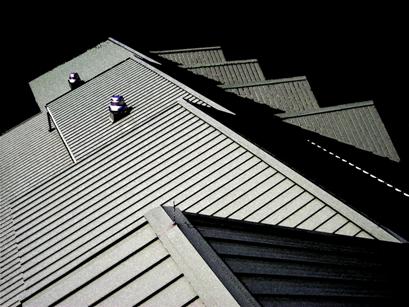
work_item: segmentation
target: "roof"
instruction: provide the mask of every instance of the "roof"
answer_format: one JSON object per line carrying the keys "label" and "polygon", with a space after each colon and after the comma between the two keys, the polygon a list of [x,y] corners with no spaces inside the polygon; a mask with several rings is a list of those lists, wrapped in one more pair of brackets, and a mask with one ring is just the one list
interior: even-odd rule
{"label": "roof", "polygon": [[[221,110],[227,110],[162,73],[157,69],[138,59],[128,58],[87,82],[77,90],[69,92],[46,105],[47,110],[51,115],[54,122],[74,161],[79,161],[102,148],[129,130],[148,122],[151,118],[162,113],[174,103],[178,98],[185,98],[195,103],[209,105]],[[128,106],[132,108],[130,115],[116,124],[114,130],[108,115],[108,104],[113,93],[123,95]],[[78,101],[87,101],[87,103],[79,105]]]}
{"label": "roof", "polygon": [[65,147],[61,141],[57,131],[48,132],[47,116],[44,112],[32,117],[28,120],[17,126],[8,132],[0,136],[0,161],[1,165],[0,172],[1,182],[0,195],[2,206],[2,212],[14,200],[22,196],[28,190],[45,182],[63,170],[71,166],[72,162]]}
{"label": "roof", "polygon": [[132,56],[132,52],[124,48],[109,40],[108,40],[65,63],[29,82],[30,87],[33,93],[34,97],[40,108],[42,111],[45,105],[45,104],[65,93],[71,91],[67,81],[69,73],[74,71],[79,73],[81,79],[86,81],[96,76],[105,70],[131,56]]}
{"label": "roof", "polygon": [[23,299],[23,306],[46,306],[53,305],[78,306],[111,305],[130,306],[140,305],[159,306],[186,306],[192,304],[200,306],[238,306],[235,301],[189,242],[183,235],[176,225],[172,225],[171,219],[160,212],[151,212],[140,221],[133,231],[122,237],[88,261],[82,262],[66,275],[57,280],[34,295]]}
{"label": "roof", "polygon": [[[2,260],[3,272],[8,272],[2,286],[4,293],[2,304],[9,300],[18,299],[24,289],[24,297],[36,295],[44,287],[67,275],[80,264],[95,257],[117,240],[135,230],[142,222],[143,214],[151,209],[164,204],[175,203],[178,208],[185,211],[306,229],[394,241],[398,239],[256,147],[188,103],[179,101],[124,135],[42,185],[32,190],[15,202],[10,213],[14,222],[6,227],[6,231],[14,232],[14,239],[4,244],[2,249],[7,251],[14,246],[17,250]],[[21,282],[16,288],[14,276]]]}
{"label": "roof", "polygon": [[224,62],[226,61],[222,48],[219,46],[214,47],[207,47],[184,49],[167,50],[159,51],[151,51],[151,53],[156,54],[161,57],[174,62],[183,66],[188,66],[200,64],[210,64]]}
{"label": "roof", "polygon": [[287,122],[293,124],[308,130],[316,132],[324,136],[329,137],[364,150],[369,151],[377,155],[388,158],[394,161],[400,160],[397,152],[393,145],[392,141],[373,102],[364,102],[341,105],[300,112],[281,114],[277,115]]}
{"label": "roof", "polygon": [[[281,305],[318,305],[322,306],[343,305],[354,306],[371,305],[387,305],[393,302],[400,303],[406,296],[405,286],[402,282],[408,273],[407,258],[409,254],[408,244],[400,245],[357,238],[343,237],[267,225],[209,217],[193,214],[185,214],[185,221],[181,217],[175,220],[187,237],[193,237],[194,246],[210,245],[210,252],[202,248],[198,248],[205,260],[215,262],[208,257],[219,257],[241,283],[247,288],[250,293],[262,306]],[[197,235],[189,234],[197,230],[205,243],[201,242]],[[219,269],[213,265],[215,273]]]}
{"label": "roof", "polygon": [[[71,295],[88,287],[88,282],[81,278],[81,272],[117,244],[137,233],[146,223],[146,213],[152,209],[165,204],[173,204],[181,210],[208,215],[325,232],[397,242],[401,239],[357,212],[189,103],[208,105],[228,113],[228,111],[161,72],[156,68],[133,55],[91,78],[79,88],[61,95],[46,106],[56,128],[53,132],[43,134],[60,136],[60,148],[63,142],[75,163],[68,168],[60,170],[39,185],[28,185],[6,210],[2,211],[1,264],[0,305],[18,304],[22,300],[27,303],[44,294],[44,290],[59,287],[61,281],[68,282],[60,289],[64,299],[68,289]],[[95,118],[108,120],[104,97],[110,97],[112,90],[126,91],[133,109],[129,116],[114,124],[94,122]],[[178,280],[154,280],[148,293],[131,293],[139,296],[137,302],[145,302]],[[139,283],[139,277],[126,284],[116,280],[114,285],[124,293]],[[96,107],[81,113],[77,108],[78,100],[94,102]],[[26,127],[31,134],[37,127]],[[42,114],[45,126],[47,114]],[[89,272],[97,272],[92,265]],[[164,246],[170,254],[169,246]]]}
{"label": "roof", "polygon": [[202,64],[191,66],[186,66],[185,68],[190,71],[194,73],[208,78],[219,82],[226,85],[233,85],[252,82],[261,81],[265,80],[264,75],[261,69],[257,60],[253,59],[249,60],[241,60],[224,62],[209,64]]}
{"label": "roof", "polygon": [[299,77],[269,80],[249,83],[236,85],[226,85],[220,86],[228,92],[234,93],[242,97],[249,98],[256,102],[265,104],[276,110],[287,112],[310,110],[311,109],[318,109],[319,106],[313,93],[306,77],[304,76]]}

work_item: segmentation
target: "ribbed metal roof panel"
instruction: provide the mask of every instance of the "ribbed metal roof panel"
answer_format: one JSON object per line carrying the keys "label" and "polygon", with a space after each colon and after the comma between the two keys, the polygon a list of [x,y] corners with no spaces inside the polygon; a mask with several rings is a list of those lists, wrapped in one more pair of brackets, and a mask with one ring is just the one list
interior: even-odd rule
{"label": "ribbed metal roof panel", "polygon": [[[85,157],[118,138],[162,112],[176,100],[180,98],[185,98],[197,103],[207,105],[204,101],[199,99],[197,95],[193,94],[186,89],[173,82],[161,74],[143,64],[132,59],[127,59],[101,75],[89,81],[80,88],[65,95],[50,103],[47,107],[53,118],[63,139],[66,143],[73,158],[76,162],[81,160]],[[124,96],[128,106],[132,108],[131,114],[112,125],[109,117],[108,105],[110,97],[116,93]]]}
{"label": "ribbed metal roof panel", "polygon": [[[16,240],[18,244],[25,287],[28,295],[36,293],[44,286],[64,276],[83,262],[90,259],[141,224],[142,215],[148,210],[157,206],[174,203],[177,207],[194,212],[204,212],[208,208],[217,208],[218,212],[241,201],[239,208],[253,213],[242,218],[249,221],[252,215],[259,222],[263,222],[303,193],[310,194],[312,199],[317,200],[337,211],[338,216],[348,216],[348,220],[365,232],[380,239],[395,240],[393,237],[355,212],[325,195],[319,188],[298,177],[278,162],[243,140],[205,115],[187,104],[181,105],[175,102],[166,110],[116,140],[47,183],[29,193],[14,206]],[[289,185],[279,185],[280,180],[258,189],[259,185],[273,177],[276,173],[281,173],[282,179],[289,181]],[[305,210],[303,219],[310,217],[315,211]],[[335,232],[334,227],[321,230]],[[301,210],[289,212],[290,217]],[[303,203],[304,208],[312,202]]]}
{"label": "ribbed metal roof panel", "polygon": [[[62,136],[77,153],[86,152],[77,163],[21,196],[8,211],[7,216],[13,216],[13,222],[3,224],[4,231],[12,235],[3,241],[2,250],[8,252],[7,257],[2,257],[2,276],[12,276],[1,284],[0,291],[8,293],[2,296],[0,304],[13,304],[20,299],[23,286],[25,298],[41,294],[42,289],[56,283],[115,244],[135,231],[144,223],[142,214],[157,206],[174,203],[180,209],[233,218],[236,213],[241,219],[289,226],[299,228],[303,221],[311,218],[321,207],[326,206],[336,211],[338,229],[326,227],[322,231],[336,232],[349,224],[356,226],[362,236],[373,237],[384,240],[398,241],[395,237],[357,213],[258,148],[180,98],[184,97],[200,103],[200,98],[194,98],[186,89],[172,98],[163,98],[173,91],[179,93],[179,86],[158,74],[152,74],[152,69],[138,60],[128,59],[74,91],[51,103],[49,107]],[[92,115],[79,114],[75,107],[80,97],[92,99],[93,95],[110,98],[103,88],[93,83],[99,78],[112,90],[119,89],[128,91],[130,97],[138,97],[138,92],[151,91],[163,91],[162,98],[154,98],[148,106],[143,99],[139,100],[130,116],[114,125],[102,123],[106,130],[114,126],[116,131],[95,130],[93,117],[102,119],[107,113],[102,105],[89,111]],[[345,226],[338,223],[343,217],[349,222]],[[77,147],[78,139],[87,139]],[[123,288],[126,294],[133,286]],[[149,87],[143,86],[143,81],[150,83]],[[89,144],[94,144],[98,150],[93,150]],[[21,273],[22,278],[12,279]],[[25,282],[20,285],[17,279]],[[88,129],[93,132],[86,135]]]}
{"label": "ribbed metal roof panel", "polygon": [[60,279],[50,287],[25,301],[22,306],[43,306],[47,305],[72,306],[116,305],[125,306],[133,306],[137,304],[145,304],[149,305],[162,302],[167,306],[180,306],[193,300],[198,300],[197,295],[160,241],[150,225],[143,219],[140,226],[132,233],[126,236],[90,261],[77,268],[75,272]]}
{"label": "ribbed metal roof panel", "polygon": [[0,137],[0,159],[1,167],[0,172],[1,182],[0,195],[2,212],[9,203],[21,196],[28,190],[33,188],[48,180],[63,170],[71,166],[72,162],[65,147],[60,138],[57,131],[48,132],[48,126],[47,115],[40,113],[29,119]]}
{"label": "ribbed metal roof panel", "polygon": [[264,81],[232,86],[220,86],[226,90],[226,91],[237,94],[239,96],[251,99],[256,102],[265,104],[274,109],[286,112],[302,111],[314,109],[318,109],[319,106],[306,77],[297,77],[295,78],[290,78]]}
{"label": "ribbed metal roof panel", "polygon": [[187,66],[186,69],[194,73],[208,78],[217,81],[221,84],[228,85],[233,85],[252,82],[261,81],[265,80],[264,75],[261,69],[257,60],[240,60],[238,61],[230,61],[212,64],[205,65],[201,65]]}
{"label": "ribbed metal roof panel", "polygon": [[133,55],[133,53],[112,41],[109,40],[102,43],[80,55],[69,61],[44,74],[33,80],[29,83],[30,87],[41,110],[44,108],[45,104],[65,93],[71,91],[67,80],[70,72],[78,72],[82,80],[89,80],[107,69]]}
{"label": "ribbed metal roof panel", "polygon": [[170,50],[156,51],[152,51],[153,54],[156,54],[161,57],[174,62],[183,66],[189,66],[201,64],[210,64],[223,62],[226,60],[221,47],[217,46],[218,47],[208,47],[198,48],[182,49]]}
{"label": "ribbed metal roof panel", "polygon": [[324,108],[315,111],[284,114],[279,116],[287,122],[318,133],[322,135],[373,153],[380,156],[389,158],[394,161],[399,161],[400,159],[391,139],[373,102],[365,102],[363,103],[356,103]]}
{"label": "ribbed metal roof panel", "polygon": [[[282,172],[230,137],[180,105],[176,103],[161,114],[132,130],[122,137],[59,175],[54,179],[29,193],[18,202],[14,208],[16,240],[27,295],[36,294],[43,287],[63,277],[82,263],[90,260],[117,240],[131,232],[142,223],[142,215],[151,208],[164,204],[175,203],[177,207],[187,210],[186,204],[196,199],[193,205],[200,204],[196,211],[192,205],[190,211],[199,212],[218,204],[218,209],[235,206],[240,199],[239,209],[254,213],[262,208],[263,214],[257,217],[259,222],[291,203],[299,192],[307,193],[315,200],[319,191],[310,188],[290,174]],[[362,231],[387,240],[394,239],[373,224],[368,228],[355,220],[354,224]],[[282,174],[282,178],[298,189],[289,192],[288,186],[279,186],[279,183],[269,182],[270,186],[258,189],[259,185],[268,180],[278,172]],[[304,220],[316,212],[306,210],[303,216]],[[301,210],[294,210],[287,214],[293,215]],[[245,216],[243,220],[251,220]],[[243,197],[249,197],[247,202]],[[8,268],[7,262],[3,267]]]}

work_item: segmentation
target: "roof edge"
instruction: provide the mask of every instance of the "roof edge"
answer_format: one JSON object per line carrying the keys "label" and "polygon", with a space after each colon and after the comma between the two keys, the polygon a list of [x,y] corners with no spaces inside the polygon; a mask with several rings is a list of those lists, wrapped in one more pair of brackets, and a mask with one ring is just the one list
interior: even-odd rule
{"label": "roof edge", "polygon": [[[178,216],[178,222],[171,218],[162,207],[157,207],[146,213],[145,217],[163,245],[169,253],[180,269],[187,278],[195,291],[206,306],[240,306],[232,295],[205,260],[192,244],[181,229],[184,223]],[[181,214],[179,210],[177,214],[179,217]]]}
{"label": "roof edge", "polygon": [[137,57],[148,61],[156,64],[161,65],[160,63],[145,55],[140,52],[139,52],[128,46],[111,37],[108,37],[108,41],[110,41],[115,44],[131,52]]}
{"label": "roof edge", "polygon": [[300,81],[308,81],[306,76],[298,76],[294,77],[276,79],[273,79],[269,80],[252,82],[248,83],[229,85],[219,85],[220,88],[227,89],[233,89],[238,88],[249,87],[265,85],[273,84],[286,83]]}
{"label": "roof edge", "polygon": [[327,113],[345,110],[350,109],[359,108],[369,106],[375,106],[374,102],[371,100],[367,101],[365,101],[345,104],[333,106],[326,107],[322,107],[318,109],[295,112],[283,113],[277,114],[277,116],[283,119],[293,118],[318,114]]}
{"label": "roof edge", "polygon": [[222,50],[221,46],[209,46],[211,47],[206,47],[188,48],[163,50],[150,51],[150,53],[157,54],[161,54],[178,53],[187,52],[198,51],[217,50]]}

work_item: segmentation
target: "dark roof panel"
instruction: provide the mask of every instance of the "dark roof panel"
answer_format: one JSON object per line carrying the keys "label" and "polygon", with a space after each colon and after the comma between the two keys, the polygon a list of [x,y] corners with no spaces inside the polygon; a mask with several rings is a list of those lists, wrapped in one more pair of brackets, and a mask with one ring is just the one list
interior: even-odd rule
{"label": "dark roof panel", "polygon": [[409,253],[408,244],[400,245],[354,238],[344,238],[321,234],[231,220],[220,219],[198,215],[185,214],[187,218],[255,298],[265,307],[273,304],[294,305],[340,305],[345,304],[354,306],[390,304],[392,302],[399,302],[406,295],[402,281],[408,272],[407,259]]}

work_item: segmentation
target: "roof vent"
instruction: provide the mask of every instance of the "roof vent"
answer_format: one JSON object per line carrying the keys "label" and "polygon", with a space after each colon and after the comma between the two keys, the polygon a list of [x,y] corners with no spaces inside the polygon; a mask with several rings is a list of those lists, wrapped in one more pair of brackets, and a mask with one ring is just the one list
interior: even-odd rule
{"label": "roof vent", "polygon": [[117,119],[121,118],[126,115],[130,112],[130,108],[127,105],[125,101],[123,96],[119,95],[115,95],[113,96],[112,96],[109,104],[110,118],[112,123],[116,121]]}
{"label": "roof vent", "polygon": [[69,84],[71,89],[74,89],[78,87],[84,83],[81,79],[78,73],[77,72],[73,72],[69,74],[68,81]]}

